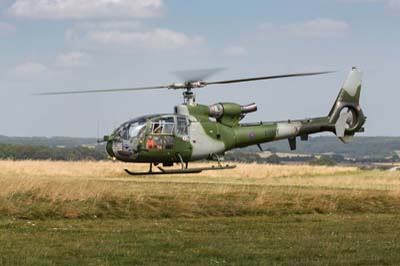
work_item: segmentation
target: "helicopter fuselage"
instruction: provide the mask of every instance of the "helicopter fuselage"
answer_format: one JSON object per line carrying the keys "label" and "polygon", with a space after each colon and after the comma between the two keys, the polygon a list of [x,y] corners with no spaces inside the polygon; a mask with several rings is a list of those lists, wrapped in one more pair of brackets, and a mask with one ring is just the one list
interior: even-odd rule
{"label": "helicopter fuselage", "polygon": [[[126,162],[152,163],[157,164],[161,163],[165,166],[171,166],[175,163],[193,161],[213,158],[235,148],[240,148],[282,139],[289,139],[290,148],[295,149],[296,136],[301,136],[301,140],[307,140],[309,134],[325,131],[335,132],[335,121],[331,119],[338,114],[334,113],[330,116],[299,120],[276,122],[263,122],[243,124],[239,122],[246,114],[258,110],[255,104],[244,106],[233,103],[220,103],[211,106],[201,105],[191,105],[185,104],[175,107],[175,114],[169,114],[146,116],[131,120],[123,124],[109,136],[105,136],[108,154],[115,159]],[[359,132],[365,120],[361,114],[354,130]]]}

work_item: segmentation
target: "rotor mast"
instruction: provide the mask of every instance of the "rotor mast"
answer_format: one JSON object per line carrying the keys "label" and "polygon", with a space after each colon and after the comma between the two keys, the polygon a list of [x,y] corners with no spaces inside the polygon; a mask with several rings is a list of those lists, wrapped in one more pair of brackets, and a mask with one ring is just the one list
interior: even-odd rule
{"label": "rotor mast", "polygon": [[183,92],[184,102],[185,105],[189,105],[193,106],[196,105],[195,93],[192,90],[192,88],[187,88],[186,91]]}

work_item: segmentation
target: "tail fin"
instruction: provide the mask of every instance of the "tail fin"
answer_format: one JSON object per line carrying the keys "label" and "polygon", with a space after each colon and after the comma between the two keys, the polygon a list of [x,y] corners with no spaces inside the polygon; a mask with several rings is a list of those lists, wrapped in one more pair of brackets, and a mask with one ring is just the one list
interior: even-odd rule
{"label": "tail fin", "polygon": [[351,141],[357,132],[363,132],[364,130],[363,126],[366,120],[359,103],[361,91],[362,73],[357,68],[353,67],[346,80],[329,114],[330,123],[335,125],[335,133],[342,141],[346,143]]}

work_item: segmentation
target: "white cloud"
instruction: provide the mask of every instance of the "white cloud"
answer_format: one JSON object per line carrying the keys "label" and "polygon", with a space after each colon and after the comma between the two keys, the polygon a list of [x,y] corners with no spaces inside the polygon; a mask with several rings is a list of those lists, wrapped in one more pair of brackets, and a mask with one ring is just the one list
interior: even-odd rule
{"label": "white cloud", "polygon": [[247,50],[243,47],[230,45],[223,50],[223,54],[229,56],[242,56],[246,54],[247,52]]}
{"label": "white cloud", "polygon": [[102,44],[121,45],[138,45],[144,47],[160,48],[171,49],[184,47],[193,41],[190,37],[182,33],[172,31],[167,29],[162,29],[158,28],[149,31],[139,32],[117,31],[97,31],[89,32],[87,36],[89,40]]}
{"label": "white cloud", "polygon": [[57,56],[55,64],[59,67],[68,67],[66,68],[75,67],[80,67],[88,65],[91,59],[91,58],[88,54],[81,52],[71,52],[67,53],[63,53]]}
{"label": "white cloud", "polygon": [[14,34],[16,31],[16,27],[13,25],[8,23],[0,22],[0,37],[1,35],[5,35]]}
{"label": "white cloud", "polygon": [[137,21],[129,20],[106,20],[108,21],[104,21],[88,22],[88,21],[77,23],[75,24],[75,28],[82,30],[87,30],[85,31],[94,30],[136,30],[140,29],[143,25]]}
{"label": "white cloud", "polygon": [[200,36],[189,36],[183,33],[174,31],[169,29],[160,28],[148,29],[138,29],[136,30],[122,27],[121,29],[114,28],[110,29],[104,29],[104,27],[100,27],[99,29],[83,30],[77,28],[68,30],[66,33],[66,38],[69,42],[82,45],[89,49],[122,49],[125,51],[129,50],[129,51],[134,52],[142,50],[159,51],[173,50],[192,47],[196,48],[202,46],[204,39]]}
{"label": "white cloud", "polygon": [[384,5],[387,10],[391,13],[396,15],[400,15],[400,0],[339,0],[337,1],[351,3],[366,4],[370,3],[369,4],[373,3],[380,4]]}
{"label": "white cloud", "polygon": [[31,19],[83,19],[98,18],[149,17],[156,16],[160,14],[163,4],[163,0],[81,0],[18,0],[8,9],[8,13],[18,18]]}
{"label": "white cloud", "polygon": [[321,38],[330,37],[336,37],[345,35],[349,30],[349,26],[347,22],[329,19],[317,19],[313,20],[302,23],[304,24],[288,26],[288,30],[293,30],[296,34],[307,37],[323,37]]}
{"label": "white cloud", "polygon": [[39,63],[33,62],[26,62],[15,67],[12,71],[13,74],[18,77],[34,77],[44,73],[45,71],[46,73],[47,67],[44,65]]}
{"label": "white cloud", "polygon": [[276,25],[278,24],[266,23],[260,25],[260,29],[263,33],[268,34],[274,36],[280,35],[285,36],[292,36],[312,38],[324,38],[339,37],[344,36],[349,32],[350,28],[349,24],[344,21],[322,18],[311,20],[300,23],[288,24]]}
{"label": "white cloud", "polygon": [[397,15],[400,15],[400,0],[389,0],[387,4],[387,8],[392,12]]}

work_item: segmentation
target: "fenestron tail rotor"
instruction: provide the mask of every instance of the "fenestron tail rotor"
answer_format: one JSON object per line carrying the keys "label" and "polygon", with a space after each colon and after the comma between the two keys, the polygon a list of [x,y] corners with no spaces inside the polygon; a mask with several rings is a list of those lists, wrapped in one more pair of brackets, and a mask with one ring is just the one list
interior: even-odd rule
{"label": "fenestron tail rotor", "polygon": [[50,92],[36,93],[32,95],[39,95],[43,96],[48,95],[62,95],[75,94],[98,93],[120,92],[143,91],[148,90],[169,89],[176,90],[181,89],[186,90],[184,93],[185,102],[190,103],[194,102],[194,96],[192,89],[205,87],[211,85],[217,85],[248,82],[254,81],[267,80],[289,78],[310,76],[321,75],[336,72],[334,71],[308,72],[287,74],[268,76],[264,76],[248,78],[216,81],[203,81],[208,77],[223,70],[222,68],[217,68],[215,69],[208,69],[185,71],[181,71],[174,73],[178,76],[184,79],[184,81],[179,83],[174,83],[167,85],[155,86],[147,87],[125,88],[114,89],[86,90],[61,91],[55,92]]}

